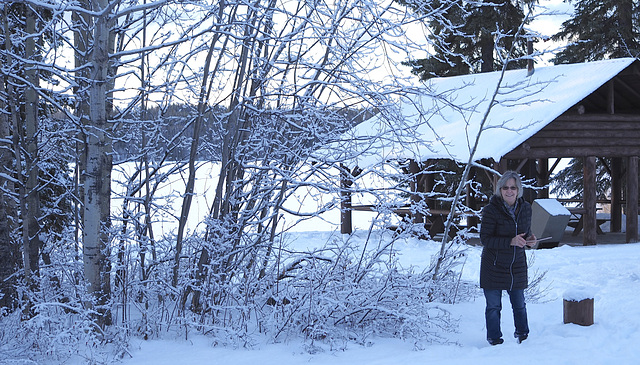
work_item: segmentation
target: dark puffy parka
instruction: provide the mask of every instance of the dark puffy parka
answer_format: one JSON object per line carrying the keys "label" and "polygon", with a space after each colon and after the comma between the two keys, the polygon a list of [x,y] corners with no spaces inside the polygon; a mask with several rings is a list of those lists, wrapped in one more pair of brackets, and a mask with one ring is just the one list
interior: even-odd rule
{"label": "dark puffy parka", "polygon": [[510,245],[512,238],[521,233],[526,233],[525,238],[530,235],[532,210],[531,205],[522,198],[517,199],[515,214],[511,215],[501,196],[495,195],[490,200],[489,204],[483,208],[480,233],[480,237],[483,248],[481,260],[480,281],[480,287],[486,289],[512,290],[517,289],[523,289],[528,286],[526,249]]}

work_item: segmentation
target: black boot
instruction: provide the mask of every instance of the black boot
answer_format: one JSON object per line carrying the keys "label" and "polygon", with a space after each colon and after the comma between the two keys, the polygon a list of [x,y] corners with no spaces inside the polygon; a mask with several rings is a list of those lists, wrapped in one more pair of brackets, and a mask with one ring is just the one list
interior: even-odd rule
{"label": "black boot", "polygon": [[528,334],[522,334],[514,333],[514,336],[517,340],[518,345],[528,338]]}

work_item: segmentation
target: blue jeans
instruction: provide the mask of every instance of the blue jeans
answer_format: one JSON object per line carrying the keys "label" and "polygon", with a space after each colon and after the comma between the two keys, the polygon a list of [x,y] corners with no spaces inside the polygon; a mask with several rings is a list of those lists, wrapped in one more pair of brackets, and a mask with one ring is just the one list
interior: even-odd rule
{"label": "blue jeans", "polygon": [[[484,293],[486,301],[486,307],[485,314],[487,333],[487,339],[497,339],[502,338],[502,333],[500,329],[500,325],[502,302],[502,290],[489,290],[485,289]],[[528,335],[529,331],[524,293],[523,289],[518,290],[506,290],[509,295],[513,313],[515,329],[515,336]]]}

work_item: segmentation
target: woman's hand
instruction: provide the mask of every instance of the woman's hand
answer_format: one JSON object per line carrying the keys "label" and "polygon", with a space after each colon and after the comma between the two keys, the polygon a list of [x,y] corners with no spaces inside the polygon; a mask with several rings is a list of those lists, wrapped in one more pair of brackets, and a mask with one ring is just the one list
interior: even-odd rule
{"label": "woman's hand", "polygon": [[521,233],[523,234],[519,234],[511,239],[511,246],[514,246],[522,248],[526,246],[527,244],[527,242],[524,237],[527,234],[525,233]]}
{"label": "woman's hand", "polygon": [[538,242],[537,237],[533,234],[526,239],[526,244],[528,247],[532,247],[536,245]]}

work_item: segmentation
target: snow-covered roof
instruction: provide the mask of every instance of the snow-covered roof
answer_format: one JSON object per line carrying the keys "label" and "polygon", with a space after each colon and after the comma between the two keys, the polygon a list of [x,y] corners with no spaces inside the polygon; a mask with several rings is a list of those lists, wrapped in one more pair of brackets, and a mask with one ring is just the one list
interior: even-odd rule
{"label": "snow-covered roof", "polygon": [[527,76],[527,69],[507,71],[501,81],[501,72],[496,72],[432,79],[425,83],[424,88],[400,99],[395,112],[386,111],[358,125],[346,133],[338,144],[325,149],[353,161],[362,167],[372,165],[385,160],[410,158],[421,161],[434,158],[449,158],[466,163],[499,82],[500,86],[483,128],[473,160],[488,158],[498,160],[633,63],[633,57],[595,62],[552,66],[537,68],[532,76]]}

